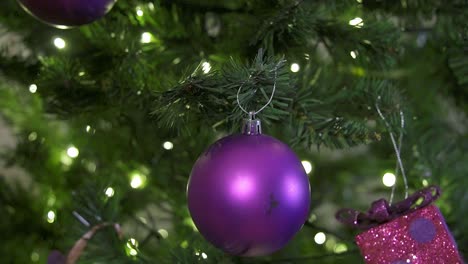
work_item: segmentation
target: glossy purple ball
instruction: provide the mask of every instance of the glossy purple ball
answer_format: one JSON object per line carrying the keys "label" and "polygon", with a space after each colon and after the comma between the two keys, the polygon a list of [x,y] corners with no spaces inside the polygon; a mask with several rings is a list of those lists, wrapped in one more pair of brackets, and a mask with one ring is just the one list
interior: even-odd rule
{"label": "glossy purple ball", "polygon": [[65,28],[87,24],[92,22],[104,16],[113,6],[117,0],[18,0],[21,6],[29,13],[33,16],[42,21],[53,26],[61,28]]}
{"label": "glossy purple ball", "polygon": [[198,158],[192,170],[188,184],[187,191],[189,211],[195,224],[202,235],[215,246],[232,255],[257,256],[269,254],[283,247],[301,228],[308,218],[310,203],[310,187],[307,175],[300,161],[295,154],[287,145],[276,139],[266,135],[254,135],[238,134],[226,137],[216,142]]}

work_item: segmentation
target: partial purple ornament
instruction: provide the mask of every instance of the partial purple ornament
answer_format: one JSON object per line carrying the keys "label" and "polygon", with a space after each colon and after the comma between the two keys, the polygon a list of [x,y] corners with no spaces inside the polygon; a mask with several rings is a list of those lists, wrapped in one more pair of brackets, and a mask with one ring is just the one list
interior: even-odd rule
{"label": "partial purple ornament", "polygon": [[30,14],[43,22],[58,28],[66,28],[88,24],[102,17],[109,12],[117,0],[18,0],[21,6]]}
{"label": "partial purple ornament", "polygon": [[47,264],[65,264],[66,262],[66,258],[60,251],[56,250],[52,250],[49,255],[48,257]]}
{"label": "partial purple ornament", "polygon": [[251,256],[257,256],[269,254],[283,247],[301,228],[308,218],[310,203],[310,187],[307,175],[300,161],[292,150],[285,144],[272,137],[261,134],[259,120],[249,120],[244,127],[244,133],[226,137],[216,142],[205,151],[198,159],[193,167],[187,187],[188,207],[193,220],[201,234],[215,246],[232,255]]}

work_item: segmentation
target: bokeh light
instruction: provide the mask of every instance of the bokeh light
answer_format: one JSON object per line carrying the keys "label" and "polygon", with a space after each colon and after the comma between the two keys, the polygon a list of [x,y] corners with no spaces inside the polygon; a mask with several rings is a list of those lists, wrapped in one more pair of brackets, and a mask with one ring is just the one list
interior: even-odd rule
{"label": "bokeh light", "polygon": [[326,239],[326,237],[325,233],[321,232],[318,232],[314,237],[314,239],[315,243],[320,245],[325,243]]}
{"label": "bokeh light", "polygon": [[36,93],[37,92],[37,88],[38,88],[36,84],[31,84],[29,87],[29,91],[32,93]]}
{"label": "bokeh light", "polygon": [[298,72],[300,69],[300,67],[298,63],[292,63],[290,67],[290,70],[293,72]]}
{"label": "bokeh light", "polygon": [[385,173],[382,178],[382,180],[383,184],[387,187],[391,187],[395,185],[396,181],[396,176],[392,173]]}
{"label": "bokeh light", "polygon": [[202,71],[206,74],[210,72],[211,68],[211,64],[208,62],[203,62],[202,65]]}
{"label": "bokeh light", "polygon": [[74,158],[78,157],[79,153],[79,151],[76,147],[72,146],[70,146],[67,150],[67,154],[70,158]]}
{"label": "bokeh light", "polygon": [[167,141],[163,143],[163,148],[167,150],[169,150],[173,149],[173,145],[174,146],[172,142],[168,141]]}
{"label": "bokeh light", "polygon": [[55,38],[53,42],[56,48],[60,49],[64,49],[66,47],[66,43],[65,40],[59,37]]}

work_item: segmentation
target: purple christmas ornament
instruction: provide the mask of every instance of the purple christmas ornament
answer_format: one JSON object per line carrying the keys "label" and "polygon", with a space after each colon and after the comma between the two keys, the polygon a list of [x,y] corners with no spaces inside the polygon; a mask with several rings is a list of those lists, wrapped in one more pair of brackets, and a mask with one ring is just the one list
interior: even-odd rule
{"label": "purple christmas ornament", "polygon": [[47,264],[65,264],[66,262],[66,258],[61,252],[57,250],[52,250],[54,251],[51,251],[48,257]]}
{"label": "purple christmas ornament", "polygon": [[40,20],[46,23],[59,28],[65,28],[87,24],[92,22],[104,16],[113,6],[117,0],[41,0],[18,0],[21,6],[30,14]]}
{"label": "purple christmas ornament", "polygon": [[308,218],[310,203],[310,187],[307,175],[301,163],[295,154],[287,145],[272,137],[261,134],[259,120],[248,120],[244,128],[244,133],[226,137],[216,142],[205,151],[198,159],[193,167],[187,187],[188,204],[189,210],[195,224],[202,235],[211,243],[229,254],[247,256],[257,256],[269,254],[283,247],[301,228]]}

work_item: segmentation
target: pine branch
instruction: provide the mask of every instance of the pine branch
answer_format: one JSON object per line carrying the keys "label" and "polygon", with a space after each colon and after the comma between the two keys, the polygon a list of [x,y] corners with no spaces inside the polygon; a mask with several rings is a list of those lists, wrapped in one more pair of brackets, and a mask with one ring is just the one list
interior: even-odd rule
{"label": "pine branch", "polygon": [[[271,58],[265,58],[261,51],[252,64],[242,64],[233,60],[220,72],[213,71],[208,74],[203,74],[200,65],[186,78],[177,86],[161,95],[159,101],[163,103],[157,106],[153,113],[159,116],[160,122],[163,126],[175,127],[179,128],[184,127],[188,123],[195,123],[204,124],[203,120],[215,120],[219,122],[225,120],[230,125],[236,127],[239,121],[247,115],[235,106],[237,90],[242,86],[242,90],[239,96],[240,104],[246,109],[258,109],[266,103],[274,85],[276,85],[275,97],[271,105],[275,108],[268,108],[261,114],[266,123],[272,120],[278,120],[280,115],[287,115],[288,100],[287,96],[289,80],[284,65],[285,61]],[[224,116],[230,111],[230,115]]]}

